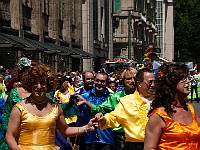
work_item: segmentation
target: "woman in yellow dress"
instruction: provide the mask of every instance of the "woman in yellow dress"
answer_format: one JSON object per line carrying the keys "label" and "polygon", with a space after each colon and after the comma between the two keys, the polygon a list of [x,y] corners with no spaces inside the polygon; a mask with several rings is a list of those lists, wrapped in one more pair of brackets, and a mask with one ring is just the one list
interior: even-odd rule
{"label": "woman in yellow dress", "polygon": [[[59,80],[61,85],[59,89],[55,92],[54,96],[60,104],[68,103],[70,98],[74,93],[74,89],[73,86],[70,85],[70,78],[68,78],[64,76],[65,77],[63,77],[60,79]],[[77,121],[77,117],[76,115],[72,115],[70,118],[69,116],[65,118],[67,124],[75,123]]]}
{"label": "woman in yellow dress", "polygon": [[158,76],[156,82],[156,87],[155,98],[152,103],[152,110],[150,111],[149,120],[146,126],[145,138],[144,145],[144,150],[169,150],[173,149],[178,150],[200,150],[200,121],[197,117],[196,113],[192,105],[186,101],[186,96],[190,93],[189,88],[189,83],[190,81],[188,77],[189,73],[187,66],[184,64],[176,64],[170,63],[172,64],[163,64],[159,69]]}
{"label": "woman in yellow dress", "polygon": [[55,145],[55,133],[56,127],[63,136],[75,136],[84,133],[88,131],[94,130],[92,121],[95,119],[92,119],[87,125],[80,127],[69,127],[66,123],[63,114],[62,108],[57,104],[53,103],[50,99],[46,97],[46,93],[54,90],[56,86],[57,82],[56,80],[56,76],[52,76],[53,72],[46,72],[42,66],[38,65],[28,69],[23,73],[22,78],[22,85],[27,91],[31,93],[31,95],[16,104],[13,108],[9,118],[8,129],[6,133],[6,141],[8,145],[11,150],[59,150],[59,147]]}

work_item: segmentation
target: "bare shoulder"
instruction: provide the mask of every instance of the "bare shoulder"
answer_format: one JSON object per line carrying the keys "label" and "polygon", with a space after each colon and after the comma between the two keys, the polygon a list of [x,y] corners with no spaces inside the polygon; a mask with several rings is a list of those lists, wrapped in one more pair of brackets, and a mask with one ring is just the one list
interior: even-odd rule
{"label": "bare shoulder", "polygon": [[[152,114],[149,118],[149,121],[147,121],[153,125],[158,126],[160,126],[162,128],[166,127],[165,126],[165,122],[163,118],[163,117],[156,113]],[[166,113],[164,108],[163,107],[159,107],[158,109],[165,113]]]}

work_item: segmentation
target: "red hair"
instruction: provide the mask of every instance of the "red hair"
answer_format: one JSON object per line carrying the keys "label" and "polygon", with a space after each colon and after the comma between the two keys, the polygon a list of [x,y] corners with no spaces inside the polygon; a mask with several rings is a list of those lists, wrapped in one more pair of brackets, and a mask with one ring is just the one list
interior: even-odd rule
{"label": "red hair", "polygon": [[19,73],[20,69],[19,68],[15,68],[13,69],[9,72],[9,76],[11,74],[15,74],[13,75],[15,76],[5,81],[5,84],[8,92],[10,92],[13,87],[13,84],[16,82],[20,81],[20,74]]}

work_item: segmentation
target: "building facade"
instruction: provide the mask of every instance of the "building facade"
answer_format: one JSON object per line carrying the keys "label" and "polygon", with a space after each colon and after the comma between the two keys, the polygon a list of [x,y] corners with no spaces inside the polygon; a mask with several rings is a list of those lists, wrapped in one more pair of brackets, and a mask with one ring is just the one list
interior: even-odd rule
{"label": "building facade", "polygon": [[102,63],[104,63],[106,59],[111,58],[113,55],[113,39],[112,32],[113,34],[112,27],[112,11],[113,1],[111,0],[85,0],[82,6],[82,17],[83,37],[83,50],[89,53],[93,54],[94,57],[91,59],[83,59],[84,67],[83,65],[83,70],[93,70],[98,71],[101,67]]}
{"label": "building facade", "polygon": [[141,60],[144,54],[144,51],[149,47],[160,48],[162,53],[156,53],[161,57],[165,58],[170,61],[172,61],[174,57],[174,37],[173,14],[173,0],[114,0],[114,6],[113,29],[113,33],[114,31],[113,38],[113,53],[114,57],[119,57],[123,55],[127,58],[132,59]]}
{"label": "building facade", "polygon": [[92,57],[92,55],[84,51],[83,52],[82,37],[82,0],[56,0],[58,1],[50,0],[0,0],[0,20],[1,18],[0,27],[0,52],[2,58],[0,64],[8,68],[14,67],[17,62],[19,57],[25,56],[37,62],[43,62],[52,66],[55,70],[59,69],[66,70],[72,69],[73,71],[82,70],[82,66],[83,62],[82,58]]}
{"label": "building facade", "polygon": [[156,25],[158,30],[157,41],[157,46],[161,48],[161,52],[159,55],[164,58],[170,61],[173,61],[174,59],[174,20],[173,22],[174,15],[173,4],[173,0],[156,0],[156,6],[157,10],[156,17]]}
{"label": "building facade", "polygon": [[137,60],[141,59],[147,47],[152,46],[156,47],[156,41],[157,29],[155,25],[155,11],[156,9],[155,4],[156,6],[155,0],[115,0],[114,7],[114,23],[113,28],[114,26],[114,57],[121,57],[119,56],[124,55],[129,59],[137,59]]}

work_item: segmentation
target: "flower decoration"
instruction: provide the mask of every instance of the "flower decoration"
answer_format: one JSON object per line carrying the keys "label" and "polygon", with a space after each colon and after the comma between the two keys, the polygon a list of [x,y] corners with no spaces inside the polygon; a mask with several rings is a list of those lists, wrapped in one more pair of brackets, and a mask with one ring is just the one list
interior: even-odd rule
{"label": "flower decoration", "polygon": [[149,49],[145,50],[145,53],[142,59],[143,61],[144,67],[149,68],[151,67],[151,58],[150,60],[149,55],[153,52],[153,48],[147,48]]}
{"label": "flower decoration", "polygon": [[157,77],[160,81],[164,75],[164,73],[160,71],[159,71],[157,75]]}

